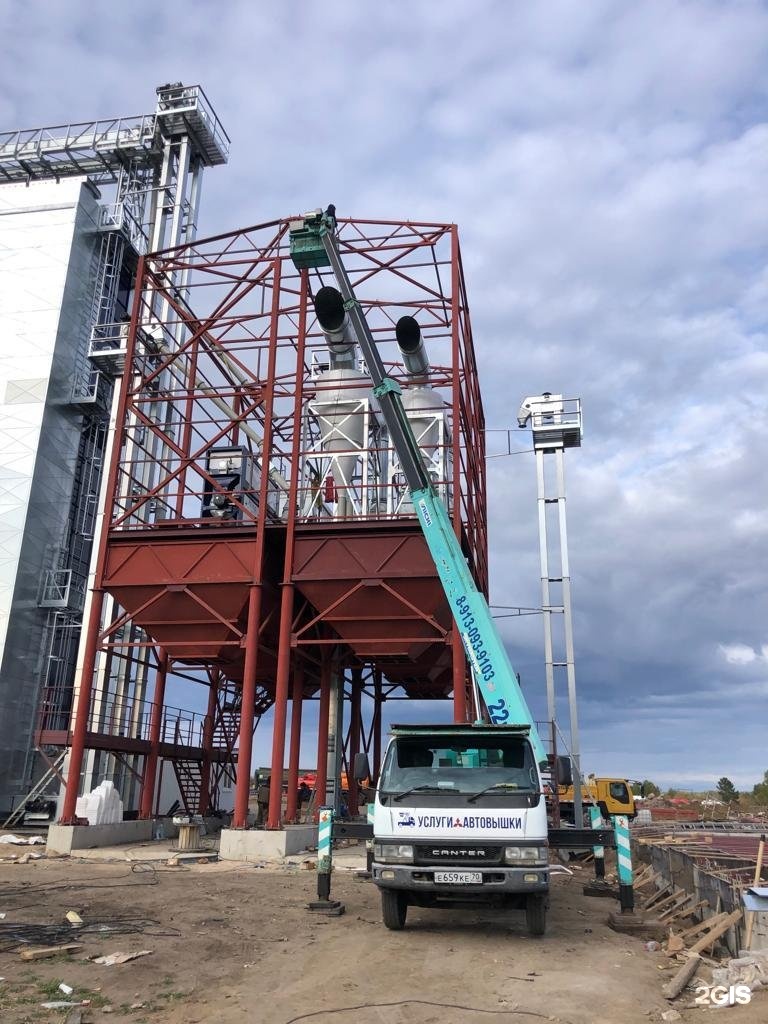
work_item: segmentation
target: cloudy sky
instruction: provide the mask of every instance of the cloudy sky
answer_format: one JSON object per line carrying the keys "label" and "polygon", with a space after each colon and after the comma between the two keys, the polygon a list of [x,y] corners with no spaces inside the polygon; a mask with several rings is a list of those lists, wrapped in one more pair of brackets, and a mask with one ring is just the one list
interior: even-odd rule
{"label": "cloudy sky", "polygon": [[[666,785],[707,786],[723,774],[750,788],[768,766],[768,622],[766,618],[768,307],[768,6],[751,0],[625,3],[621,0],[300,2],[296,0],[106,4],[0,0],[0,127],[10,129],[153,110],[155,85],[171,80],[203,84],[232,138],[231,162],[207,175],[200,230],[211,234],[334,201],[344,215],[457,222],[460,229],[487,420],[494,428],[514,425],[509,399],[549,390],[583,398],[585,446],[567,455],[568,501],[583,758],[586,770],[652,778]],[[534,463],[530,454],[489,462],[492,596],[497,604],[539,604]],[[504,635],[533,705],[544,713],[541,620],[504,620]]]}

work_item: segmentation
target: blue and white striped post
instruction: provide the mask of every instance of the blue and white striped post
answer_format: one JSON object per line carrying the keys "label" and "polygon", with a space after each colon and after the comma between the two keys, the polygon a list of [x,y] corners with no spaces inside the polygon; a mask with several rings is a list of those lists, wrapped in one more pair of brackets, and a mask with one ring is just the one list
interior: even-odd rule
{"label": "blue and white striped post", "polygon": [[332,831],[334,808],[327,806],[319,808],[318,823],[318,848],[317,869],[318,873],[317,886],[319,900],[328,901],[330,893],[330,880],[332,868]]}
{"label": "blue and white striped post", "polygon": [[308,910],[317,912],[332,916],[338,916],[344,913],[344,903],[330,899],[331,884],[333,827],[334,809],[329,806],[322,806],[318,812],[317,873],[317,886],[318,900],[309,903]]}
{"label": "blue and white striped post", "polygon": [[334,808],[329,806],[322,806],[318,812],[317,873],[317,886],[318,900],[309,903],[308,910],[323,913],[330,916],[340,916],[346,910],[342,901],[330,900],[332,863],[332,849]]}
{"label": "blue and white striped post", "polygon": [[622,913],[631,913],[634,909],[633,875],[631,853],[629,823],[627,815],[615,815],[613,819],[615,833],[617,864],[619,883],[620,904]]}
{"label": "blue and white striped post", "polygon": [[[601,880],[605,880],[605,850],[603,846],[593,846],[593,850],[595,867],[595,878]],[[594,805],[590,805],[589,808],[590,823],[593,830],[601,829],[604,825],[600,808]]]}

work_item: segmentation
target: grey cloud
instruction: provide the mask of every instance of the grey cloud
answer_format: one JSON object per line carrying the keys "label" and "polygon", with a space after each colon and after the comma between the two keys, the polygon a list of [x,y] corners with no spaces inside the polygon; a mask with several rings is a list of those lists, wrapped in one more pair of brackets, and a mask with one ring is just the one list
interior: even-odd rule
{"label": "grey cloud", "polygon": [[[567,455],[569,517],[585,762],[590,769],[705,781],[711,775],[760,776],[767,766],[758,723],[765,720],[764,666],[729,664],[719,645],[768,643],[765,621],[768,272],[766,268],[768,140],[768,11],[763,3],[553,0],[546,4],[415,0],[406,4],[169,2],[161,5],[30,4],[0,9],[0,121],[8,128],[152,109],[154,85],[175,78],[202,82],[233,138],[232,163],[207,175],[201,230],[220,232],[333,200],[346,215],[455,221],[459,223],[488,423],[509,426],[519,397],[546,389],[583,396],[586,421],[585,447]],[[489,462],[493,598],[502,604],[539,603],[534,471],[530,454]],[[541,620],[501,619],[506,641],[538,713],[543,713]],[[713,729],[723,749],[714,757]]]}

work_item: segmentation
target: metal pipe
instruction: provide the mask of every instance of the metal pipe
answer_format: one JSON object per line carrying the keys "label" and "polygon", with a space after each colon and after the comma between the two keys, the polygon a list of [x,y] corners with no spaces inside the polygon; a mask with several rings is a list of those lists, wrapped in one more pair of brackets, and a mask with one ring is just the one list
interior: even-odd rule
{"label": "metal pipe", "polygon": [[157,769],[161,731],[161,727],[168,662],[168,654],[164,648],[160,648],[159,655],[159,662],[156,674],[153,701],[150,724],[150,753],[146,755],[141,789],[139,818],[144,819],[151,819]]}
{"label": "metal pipe", "polygon": [[286,822],[291,823],[296,821],[300,808],[298,804],[298,779],[300,756],[304,669],[296,667],[294,671],[292,690],[292,699],[289,754],[288,785],[286,812]]}
{"label": "metal pipe", "polygon": [[406,315],[399,319],[395,327],[396,338],[407,372],[413,377],[427,377],[430,372],[430,364],[418,322],[412,316]]}
{"label": "metal pipe", "polygon": [[316,814],[318,808],[324,804],[326,791],[329,713],[331,689],[331,664],[330,655],[324,649],[321,656],[319,708],[318,713],[317,764],[314,802]]}
{"label": "metal pipe", "polygon": [[345,309],[342,296],[336,288],[326,286],[321,288],[313,298],[313,302],[318,323],[325,336],[331,358],[332,368],[354,367],[356,339],[352,325]]}

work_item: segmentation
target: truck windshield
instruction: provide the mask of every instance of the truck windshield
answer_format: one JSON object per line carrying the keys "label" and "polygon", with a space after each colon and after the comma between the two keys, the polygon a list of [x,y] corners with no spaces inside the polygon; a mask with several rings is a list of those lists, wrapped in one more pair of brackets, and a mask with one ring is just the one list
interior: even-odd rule
{"label": "truck windshield", "polygon": [[447,737],[399,737],[390,745],[383,767],[380,788],[381,793],[393,796],[417,789],[451,792],[466,795],[473,795],[486,788],[497,787],[500,792],[513,790],[528,792],[538,790],[538,779],[531,747],[527,738],[516,736],[459,739],[453,740]]}

